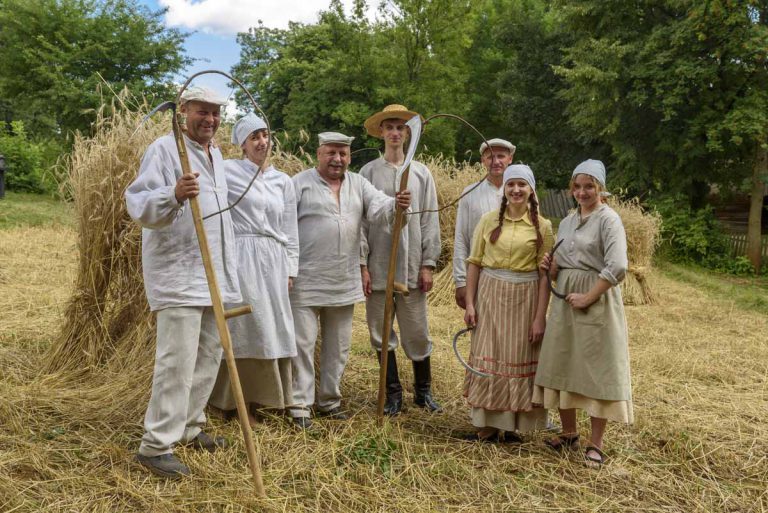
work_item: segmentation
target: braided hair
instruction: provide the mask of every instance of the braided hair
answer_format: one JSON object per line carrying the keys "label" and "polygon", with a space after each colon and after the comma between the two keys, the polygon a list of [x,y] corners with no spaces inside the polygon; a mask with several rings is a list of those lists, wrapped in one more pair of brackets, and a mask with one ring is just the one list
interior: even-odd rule
{"label": "braided hair", "polygon": [[[543,244],[543,237],[541,233],[539,221],[539,204],[534,191],[529,197],[529,215],[531,222],[535,229],[537,238],[536,243],[536,248],[538,252]],[[499,211],[497,227],[491,232],[490,239],[491,244],[495,244],[501,233],[504,217],[508,202],[506,194],[502,198]]]}

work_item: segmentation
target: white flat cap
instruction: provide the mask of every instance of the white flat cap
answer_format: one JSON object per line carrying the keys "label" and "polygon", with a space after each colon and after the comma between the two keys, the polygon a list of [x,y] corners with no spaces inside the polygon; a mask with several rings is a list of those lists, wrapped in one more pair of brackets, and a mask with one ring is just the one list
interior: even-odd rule
{"label": "white flat cap", "polygon": [[243,144],[253,132],[260,130],[264,130],[268,129],[266,122],[260,117],[253,113],[248,113],[236,122],[232,130],[231,142],[238,146],[242,146]]}
{"label": "white flat cap", "polygon": [[480,154],[482,155],[485,150],[489,147],[502,147],[508,149],[512,153],[514,153],[517,147],[510,142],[506,140],[498,138],[494,138],[489,140],[487,145],[485,141],[480,145]]}
{"label": "white flat cap", "polygon": [[343,145],[350,146],[355,137],[353,137],[344,135],[344,134],[336,132],[323,132],[318,134],[318,138],[320,146],[328,144]]}
{"label": "white flat cap", "polygon": [[181,105],[189,101],[198,101],[223,106],[227,105],[228,101],[213,90],[209,88],[201,86],[195,86],[186,88],[181,96]]}

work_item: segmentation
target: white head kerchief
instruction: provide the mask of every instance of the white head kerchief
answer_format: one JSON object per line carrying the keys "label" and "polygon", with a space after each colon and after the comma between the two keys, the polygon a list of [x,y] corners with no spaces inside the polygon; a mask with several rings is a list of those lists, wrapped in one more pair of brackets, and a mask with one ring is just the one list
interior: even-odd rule
{"label": "white head kerchief", "polygon": [[599,182],[604,190],[606,187],[606,170],[604,165],[600,160],[589,159],[579,164],[574,170],[571,177],[574,178],[579,174],[585,174],[593,177]]}
{"label": "white head kerchief", "polygon": [[231,142],[240,147],[254,131],[268,129],[266,122],[260,117],[253,113],[249,113],[238,120],[233,127],[232,132]]}
{"label": "white head kerchief", "polygon": [[507,181],[511,179],[523,179],[529,184],[535,194],[536,186],[535,176],[529,166],[520,164],[515,165],[511,165],[506,168],[503,175],[503,184],[506,185]]}

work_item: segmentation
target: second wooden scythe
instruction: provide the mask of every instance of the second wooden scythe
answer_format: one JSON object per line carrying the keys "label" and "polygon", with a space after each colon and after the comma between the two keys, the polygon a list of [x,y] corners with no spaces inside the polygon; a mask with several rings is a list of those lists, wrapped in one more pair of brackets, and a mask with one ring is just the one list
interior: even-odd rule
{"label": "second wooden scythe", "polygon": [[[392,229],[392,240],[389,259],[385,295],[384,317],[383,322],[380,364],[380,374],[377,409],[377,423],[382,424],[386,392],[387,354],[394,308],[395,276],[400,237],[406,213],[404,209],[396,205],[396,209]],[[409,149],[403,164],[398,173],[402,172],[400,180],[398,193],[407,190],[410,165],[418,145],[422,127],[422,121],[420,116],[416,115],[406,123],[410,130],[410,139]],[[407,284],[405,284],[405,291],[397,290],[407,294]]]}

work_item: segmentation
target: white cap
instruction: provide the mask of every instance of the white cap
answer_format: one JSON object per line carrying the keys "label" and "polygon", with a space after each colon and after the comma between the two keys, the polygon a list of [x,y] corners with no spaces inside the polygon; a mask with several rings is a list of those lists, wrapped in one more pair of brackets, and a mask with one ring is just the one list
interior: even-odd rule
{"label": "white cap", "polygon": [[336,132],[324,132],[318,134],[318,138],[320,146],[328,144],[343,145],[350,146],[355,137],[353,137],[344,135],[344,134]]}
{"label": "white cap", "polygon": [[480,149],[481,156],[487,148],[491,147],[502,147],[508,149],[510,153],[514,153],[516,149],[515,145],[510,142],[503,139],[498,138],[494,138],[487,141],[487,145],[485,141],[481,144]]}
{"label": "white cap", "polygon": [[181,103],[182,105],[189,101],[197,101],[222,106],[227,105],[228,101],[227,99],[220,96],[213,90],[209,88],[201,86],[193,86],[184,90],[181,96]]}
{"label": "white cap", "polygon": [[266,122],[260,117],[253,113],[249,113],[238,120],[233,127],[232,131],[231,142],[238,146],[242,146],[250,135],[255,131],[268,129]]}

